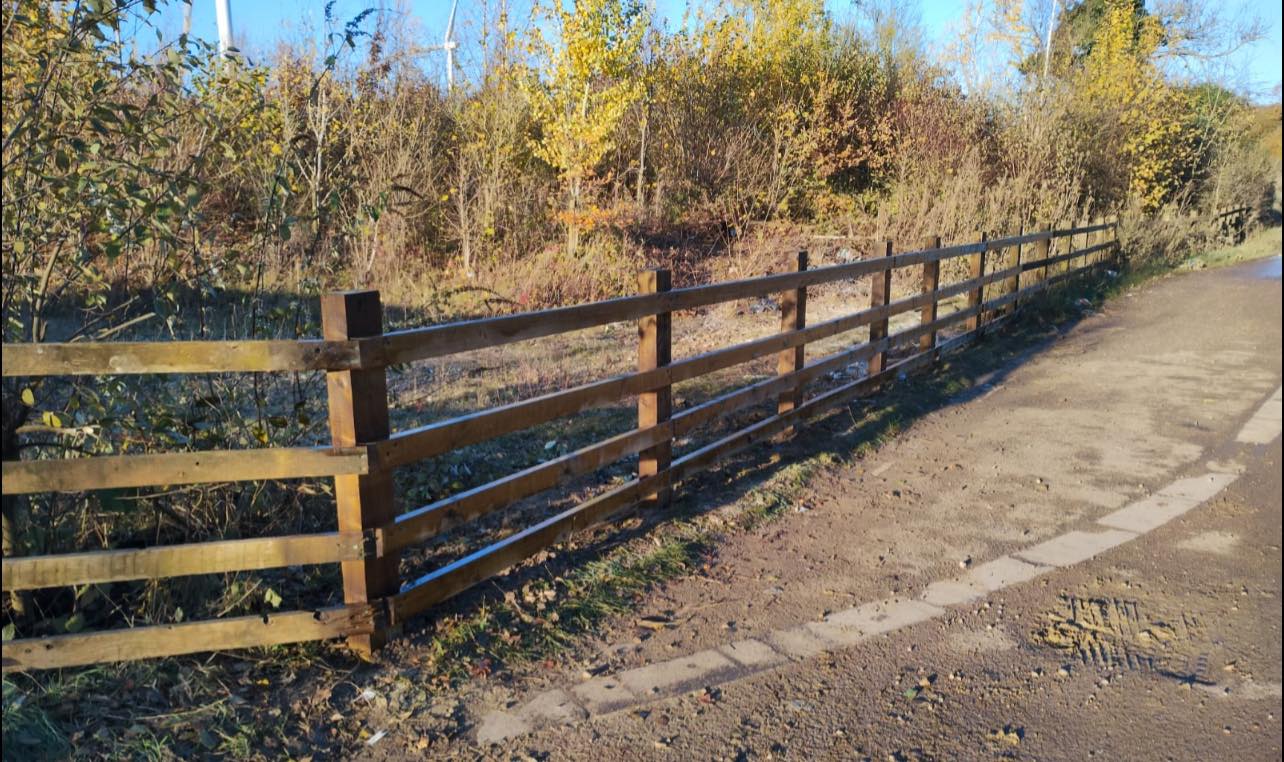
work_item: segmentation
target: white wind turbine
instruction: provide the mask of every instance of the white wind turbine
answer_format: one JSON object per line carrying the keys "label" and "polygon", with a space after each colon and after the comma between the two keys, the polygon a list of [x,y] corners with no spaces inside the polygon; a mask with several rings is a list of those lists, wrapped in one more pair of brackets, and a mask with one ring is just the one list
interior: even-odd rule
{"label": "white wind turbine", "polygon": [[[229,50],[234,47],[230,0],[214,0],[216,21],[219,38],[219,48],[220,56],[226,57],[230,55]],[[193,0],[182,0],[182,35],[187,36],[191,34],[193,5]]]}
{"label": "white wind turbine", "polygon": [[458,0],[452,0],[451,8],[448,19],[442,44],[428,47],[426,51],[434,51],[441,50],[445,52],[446,60],[447,93],[453,91],[455,66],[454,53],[459,44],[453,38],[454,24],[457,10]]}
{"label": "white wind turbine", "polygon": [[230,57],[229,50],[234,47],[230,0],[215,0],[216,21],[219,35],[219,49],[221,56]]}

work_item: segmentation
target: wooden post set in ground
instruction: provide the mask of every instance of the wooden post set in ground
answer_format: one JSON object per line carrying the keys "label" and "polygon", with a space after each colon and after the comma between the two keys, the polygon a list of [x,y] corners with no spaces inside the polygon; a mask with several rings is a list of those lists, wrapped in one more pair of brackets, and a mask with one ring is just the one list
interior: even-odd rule
{"label": "wooden post set in ground", "polygon": [[[886,307],[890,302],[892,271],[890,266],[871,275],[871,309]],[[872,322],[869,328],[869,339],[871,343],[888,338],[889,318],[885,316]],[[882,372],[886,366],[886,350],[877,350],[869,360],[868,372],[870,376]],[[876,244],[871,254],[874,258],[881,256],[890,258],[893,254],[893,242],[889,240]]]}
{"label": "wooden post set in ground", "polygon": [[[1016,271],[1008,280],[1006,292],[1012,294],[1018,293],[1020,289],[1020,283],[1021,273],[1020,269],[1022,261],[1022,245],[1018,243],[1015,247],[1010,263],[1007,267]],[[1004,314],[1011,314],[1015,312],[1018,307],[1018,299],[1014,299],[1004,311]],[[1018,227],[1018,234],[1022,235],[1026,232],[1024,223]]]}
{"label": "wooden post set in ground", "polygon": [[[781,333],[804,329],[806,325],[806,287],[796,289],[784,292],[781,296]],[[787,375],[803,369],[805,362],[805,346],[800,346],[782,351],[778,361],[778,375]],[[793,389],[783,392],[779,395],[777,409],[778,414],[785,414],[795,409],[802,404],[804,397],[804,387],[800,384]],[[808,269],[808,252],[801,251],[796,255],[795,272],[802,272]],[[785,431],[786,435],[792,432],[791,427]]]}
{"label": "wooden post set in ground", "polygon": [[1115,265],[1115,271],[1120,272],[1124,271],[1124,249],[1120,248],[1120,221],[1116,220],[1111,223],[1111,240],[1116,243],[1112,250],[1114,255],[1110,258]]}
{"label": "wooden post set in ground", "polygon": [[[969,318],[967,325],[967,330],[972,331],[979,330],[983,323],[983,300],[984,284],[978,284],[976,288],[968,292],[968,309],[976,309],[976,314]],[[983,232],[980,234],[981,250],[969,257],[969,278],[978,280],[984,277],[988,235]]]}
{"label": "wooden post set in ground", "polygon": [[[385,368],[327,372],[329,419],[333,447],[338,448],[373,444],[389,439],[390,432]],[[373,462],[367,474],[334,476],[339,532],[367,532],[391,523],[396,517],[392,473]],[[379,294],[376,290],[324,294],[321,303],[323,337],[331,341],[380,336],[383,332],[382,308]],[[345,604],[368,603],[389,597],[399,592],[399,553],[394,552],[377,559],[342,561]],[[387,633],[377,621],[375,633],[349,636],[349,643],[359,654],[368,655],[386,643]]]}
{"label": "wooden post set in ground", "polygon": [[[922,292],[926,295],[931,295],[930,301],[923,307],[920,313],[920,325],[926,325],[936,322],[938,314],[938,300],[936,296],[939,288],[940,260],[934,260],[924,263],[922,273]],[[934,350],[932,358],[934,361],[938,355],[935,349],[937,345],[937,331],[932,330],[920,337],[920,351]],[[938,250],[941,246],[941,236],[931,236],[923,242],[928,250]]]}
{"label": "wooden post set in ground", "polygon": [[[671,313],[665,312],[642,317],[638,323],[639,341],[638,369],[641,373],[671,364]],[[672,386],[667,385],[638,395],[638,426],[643,429],[669,421],[672,413]],[[668,471],[672,460],[672,444],[670,436],[640,453],[638,469],[639,479]],[[671,272],[666,269],[650,269],[639,275],[639,292],[644,294],[668,292],[672,289]],[[641,503],[644,508],[662,508],[668,505],[671,493],[670,485],[666,485],[643,496]]]}
{"label": "wooden post set in ground", "polygon": [[1036,256],[1036,261],[1045,261],[1044,265],[1039,269],[1040,274],[1038,280],[1040,284],[1046,282],[1049,276],[1049,266],[1045,262],[1051,255],[1052,247],[1052,242],[1055,238],[1056,230],[1055,226],[1048,225],[1048,228],[1051,234],[1048,239],[1039,241],[1037,245]]}

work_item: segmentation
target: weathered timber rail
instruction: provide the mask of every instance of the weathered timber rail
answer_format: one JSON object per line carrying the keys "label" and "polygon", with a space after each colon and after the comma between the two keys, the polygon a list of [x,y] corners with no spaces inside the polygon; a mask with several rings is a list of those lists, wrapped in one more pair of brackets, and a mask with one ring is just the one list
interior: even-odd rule
{"label": "weathered timber rail", "polygon": [[[17,640],[4,644],[3,670],[30,670],[342,637],[361,653],[376,649],[407,619],[579,531],[609,520],[630,508],[662,506],[680,482],[730,454],[764,441],[968,344],[1042,291],[1094,273],[1119,256],[1116,222],[1106,222],[941,247],[939,237],[920,250],[895,253],[891,242],[880,243],[864,260],[811,269],[804,251],[790,273],[672,290],[667,270],[643,271],[638,296],[395,332],[384,332],[378,291],[329,294],[322,298],[323,338],[293,341],[143,342],[3,345],[4,376],[325,371],[332,447],[215,451],[3,462],[3,494],[315,477],[334,478],[337,532],[3,559],[3,591],[335,563],[342,564],[344,606]],[[390,432],[385,367],[630,320],[639,321],[639,370],[412,429]],[[637,428],[402,514],[394,513],[393,469],[636,395]],[[638,455],[638,477],[412,581],[398,579],[399,552],[518,501],[631,456]],[[780,293],[782,330],[774,335],[675,361],[671,356],[672,312]],[[672,408],[671,385],[775,354],[778,374],[676,412]],[[807,287],[869,276],[873,278],[869,308],[809,326],[806,319]],[[674,459],[672,441],[717,418],[775,399],[777,413]],[[807,398],[807,384],[864,359],[869,363],[867,376]],[[869,338],[807,363],[806,345],[865,327]],[[907,267],[921,267],[921,292],[891,301],[891,273]],[[941,261],[967,257],[968,279],[941,286]],[[919,325],[889,334],[890,318],[916,311]],[[963,295],[968,306],[940,315],[941,303]],[[937,334],[962,322],[966,331],[942,342]],[[904,345],[914,352],[893,362],[892,351]]]}

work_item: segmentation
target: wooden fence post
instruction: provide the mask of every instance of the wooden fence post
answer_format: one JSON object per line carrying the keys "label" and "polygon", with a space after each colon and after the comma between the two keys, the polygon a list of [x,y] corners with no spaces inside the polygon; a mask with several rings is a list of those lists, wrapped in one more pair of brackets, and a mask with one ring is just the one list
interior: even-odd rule
{"label": "wooden fence post", "polygon": [[[806,327],[806,286],[784,292],[781,297],[781,333],[800,330]],[[800,346],[782,351],[778,361],[778,375],[785,375],[801,370],[804,366],[805,346]],[[800,384],[793,389],[780,394],[778,401],[778,414],[785,414],[797,408],[803,402],[804,390]],[[800,251],[797,255],[795,268],[797,272],[804,272],[808,267],[808,252]],[[792,431],[786,429],[786,436]]]}
{"label": "wooden fence post", "polygon": [[[983,303],[984,285],[978,285],[975,289],[968,291],[968,309],[976,308],[978,312],[967,320],[967,331],[979,331],[982,324],[983,313],[980,307]],[[970,272],[970,279],[975,280],[984,277],[986,253],[988,249],[988,234],[983,232],[980,235],[981,251],[969,256]]]}
{"label": "wooden fence post", "polygon": [[[1057,226],[1053,225],[1048,225],[1048,251],[1044,252],[1044,260],[1048,260],[1055,253],[1062,250],[1058,248],[1057,241]],[[1039,279],[1040,283],[1048,283],[1049,276],[1053,274],[1052,266],[1045,262],[1043,268],[1043,274]]]}
{"label": "wooden fence post", "polygon": [[[1033,261],[1037,262],[1046,260],[1051,255],[1051,246],[1053,230],[1053,226],[1049,224],[1045,224],[1040,228],[1048,234],[1048,238],[1036,242],[1035,252]],[[1047,279],[1047,267],[1046,264],[1031,271],[1033,276],[1032,280],[1041,285]]]}
{"label": "wooden fence post", "polygon": [[1111,223],[1112,227],[1111,231],[1113,247],[1112,257],[1116,272],[1121,274],[1123,271],[1124,262],[1121,245],[1119,239],[1119,222],[1118,215],[1115,215]]}
{"label": "wooden fence post", "polygon": [[[1087,269],[1093,260],[1094,254],[1089,253],[1083,255],[1083,260],[1080,266],[1083,272],[1081,280],[1088,280],[1091,276],[1091,272]],[[1088,232],[1084,234],[1083,247],[1085,250],[1091,248],[1097,242],[1098,236],[1098,232]],[[1090,227],[1095,224],[1093,218],[1090,217],[1085,220],[1085,226]]]}
{"label": "wooden fence post", "polygon": [[[1104,239],[1104,235],[1103,231],[1096,231],[1091,234],[1088,240],[1089,247],[1094,247]],[[1101,257],[1101,252],[1094,252],[1086,260],[1084,265],[1094,265],[1100,261]],[[1095,268],[1092,270],[1085,271],[1085,275],[1090,279],[1095,272]],[[1090,223],[1094,226],[1101,222],[1101,218],[1097,217]]]}
{"label": "wooden fence post", "polygon": [[[1067,263],[1067,270],[1074,270],[1086,264],[1088,255],[1085,254],[1078,257],[1071,258]],[[1091,233],[1080,233],[1080,249],[1085,249],[1089,247],[1091,243]],[[1090,218],[1085,217],[1078,223],[1078,227],[1082,228],[1090,225]],[[1082,280],[1082,278],[1076,278],[1075,280]],[[1078,261],[1082,259],[1082,264]]]}
{"label": "wooden fence post", "polygon": [[[1107,228],[1097,233],[1095,243],[1098,245],[1104,245],[1109,243],[1109,232]],[[1104,249],[1096,253],[1095,258],[1095,263],[1099,265],[1106,265],[1109,253],[1108,249]],[[1106,217],[1102,216],[1098,218],[1098,224],[1106,225]],[[1099,267],[1096,269],[1103,269]]]}
{"label": "wooden fence post", "polygon": [[[333,447],[353,447],[388,439],[390,432],[385,368],[327,372],[328,412]],[[334,476],[339,532],[365,532],[392,522],[396,516],[392,475],[372,459],[369,474]],[[346,340],[380,335],[384,329],[379,291],[368,290],[324,294],[321,300],[322,332],[326,340]],[[345,603],[371,603],[399,592],[399,552],[379,558],[341,562]],[[349,636],[348,645],[366,658],[387,642],[386,620],[377,621],[374,633]]]}
{"label": "wooden fence post", "polygon": [[[1012,300],[1005,309],[1004,314],[1014,314],[1019,305],[1019,296],[1021,276],[1020,269],[1022,261],[1022,245],[1017,243],[1011,263],[1004,266],[1017,269],[1017,273],[1008,279],[1007,294],[1013,294]],[[1018,235],[1024,235],[1026,223],[1022,222],[1018,229]]]}
{"label": "wooden fence post", "polygon": [[[875,242],[872,255],[877,258],[879,246],[883,247],[883,255],[889,262],[889,266],[872,274],[871,295],[871,308],[875,309],[887,306],[890,300],[892,273],[890,262],[893,252],[893,242],[888,240],[881,244]],[[871,343],[885,339],[888,335],[889,325],[889,318],[885,316],[872,322],[869,328],[869,339]],[[886,366],[886,350],[880,350],[869,359],[868,372],[871,376],[882,372]]]}
{"label": "wooden fence post", "polygon": [[[1089,265],[1093,264],[1098,256],[1097,252],[1085,255],[1083,264],[1084,270],[1084,280],[1091,280],[1092,276],[1092,271],[1088,269]],[[1085,248],[1091,248],[1097,244],[1102,236],[1099,230],[1088,234],[1085,238]],[[1096,218],[1090,218],[1088,222],[1089,227],[1096,224]]]}
{"label": "wooden fence post", "polygon": [[[665,312],[642,317],[639,321],[639,342],[638,371],[643,372],[669,365],[671,361],[671,313]],[[670,420],[672,409],[671,386],[665,386],[638,395],[638,428],[647,428]],[[672,439],[667,439],[641,452],[639,457],[638,474],[640,479],[665,472],[670,468],[672,457]],[[671,273],[668,269],[656,268],[639,273],[639,292],[643,294],[671,291]],[[672,486],[667,484],[643,496],[641,502],[644,508],[664,508],[669,504]]]}
{"label": "wooden fence post", "polygon": [[[1076,235],[1073,231],[1078,229],[1079,224],[1072,219],[1070,222],[1070,234],[1066,237],[1067,247],[1066,254],[1071,255],[1077,250],[1076,241]],[[1075,261],[1075,257],[1071,256],[1060,264],[1060,275],[1064,276],[1074,268]],[[1065,291],[1070,287],[1069,277],[1064,277],[1058,290]]]}
{"label": "wooden fence post", "polygon": [[[937,319],[938,305],[936,294],[939,289],[940,260],[934,260],[924,263],[922,273],[922,294],[931,296],[930,301],[920,310],[920,325],[930,324]],[[937,332],[933,330],[920,336],[920,351],[933,351],[932,362],[939,358],[935,350],[937,343]],[[929,250],[935,251],[941,249],[941,236],[929,236],[924,243]]]}

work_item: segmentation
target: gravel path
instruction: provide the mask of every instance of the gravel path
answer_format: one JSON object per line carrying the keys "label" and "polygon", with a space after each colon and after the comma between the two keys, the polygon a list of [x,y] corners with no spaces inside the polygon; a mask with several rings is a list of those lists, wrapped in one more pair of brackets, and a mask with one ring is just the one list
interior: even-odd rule
{"label": "gravel path", "polygon": [[651,633],[614,626],[582,649],[612,654],[611,673],[590,678],[571,672],[549,674],[506,692],[498,705],[474,707],[476,748],[450,751],[499,759],[909,759],[1006,757],[1040,759],[1279,759],[1281,746],[1281,451],[1280,446],[1281,290],[1276,261],[1163,279],[1109,303],[1054,341],[1037,346],[871,455],[820,473],[788,516],[721,544],[713,573],[679,579],[652,594],[639,614],[660,613],[681,625]]}

